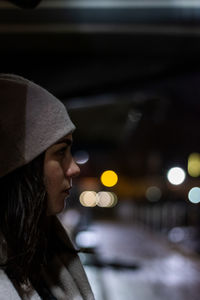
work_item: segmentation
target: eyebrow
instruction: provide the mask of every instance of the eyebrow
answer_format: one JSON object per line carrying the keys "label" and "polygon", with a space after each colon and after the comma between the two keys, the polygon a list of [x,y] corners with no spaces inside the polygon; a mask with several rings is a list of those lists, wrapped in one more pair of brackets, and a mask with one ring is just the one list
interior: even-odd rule
{"label": "eyebrow", "polygon": [[69,138],[63,138],[54,144],[58,145],[57,144],[65,143],[69,146],[71,146],[73,142],[73,140]]}

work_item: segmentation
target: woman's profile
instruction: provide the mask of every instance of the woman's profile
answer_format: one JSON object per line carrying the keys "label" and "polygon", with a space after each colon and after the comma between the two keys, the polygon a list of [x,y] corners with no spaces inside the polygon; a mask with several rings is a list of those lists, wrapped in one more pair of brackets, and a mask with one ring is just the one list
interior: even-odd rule
{"label": "woman's profile", "polygon": [[94,299],[89,283],[76,251],[56,215],[62,211],[67,197],[72,186],[72,179],[79,174],[79,168],[76,164],[71,154],[71,147],[73,140],[72,134],[75,128],[63,104],[49,92],[38,85],[20,76],[9,74],[0,74],[0,138],[1,142],[0,151],[0,300],[38,299],[77,300],[86,299],[90,300]]}

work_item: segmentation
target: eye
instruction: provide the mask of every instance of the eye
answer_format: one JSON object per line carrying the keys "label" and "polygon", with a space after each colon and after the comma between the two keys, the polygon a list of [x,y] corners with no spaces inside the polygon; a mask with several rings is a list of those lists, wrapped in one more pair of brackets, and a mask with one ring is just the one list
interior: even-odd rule
{"label": "eye", "polygon": [[63,147],[57,151],[57,154],[60,155],[65,155],[65,153],[67,149],[66,145],[65,147]]}

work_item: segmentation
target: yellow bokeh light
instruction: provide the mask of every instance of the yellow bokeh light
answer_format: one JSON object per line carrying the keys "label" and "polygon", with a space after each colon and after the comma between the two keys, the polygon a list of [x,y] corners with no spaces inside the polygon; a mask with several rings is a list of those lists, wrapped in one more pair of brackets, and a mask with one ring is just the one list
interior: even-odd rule
{"label": "yellow bokeh light", "polygon": [[190,154],[190,155],[188,159],[188,172],[190,176],[194,177],[198,177],[200,174],[200,154],[198,153],[194,153]]}
{"label": "yellow bokeh light", "polygon": [[108,171],[104,171],[101,176],[101,181],[104,186],[111,187],[115,185],[116,185],[116,184],[118,181],[118,176],[115,172],[111,170],[106,170]]}

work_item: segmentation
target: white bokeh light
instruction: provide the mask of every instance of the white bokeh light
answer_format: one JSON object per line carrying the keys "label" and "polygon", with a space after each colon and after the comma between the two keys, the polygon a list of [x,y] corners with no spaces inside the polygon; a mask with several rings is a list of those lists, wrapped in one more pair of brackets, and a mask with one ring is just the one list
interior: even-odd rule
{"label": "white bokeh light", "polygon": [[97,197],[97,205],[100,207],[114,207],[117,203],[117,197],[114,193],[105,191],[100,191],[102,192],[98,192],[96,199]]}
{"label": "white bokeh light", "polygon": [[88,152],[80,150],[80,151],[75,152],[73,156],[74,156],[74,160],[75,160],[77,164],[83,164],[87,163],[89,159],[89,155]]}
{"label": "white bokeh light", "polygon": [[170,183],[174,185],[178,185],[182,183],[185,179],[185,172],[182,168],[178,167],[174,167],[170,169],[167,174],[167,177]]}
{"label": "white bokeh light", "polygon": [[76,242],[79,247],[85,247],[89,248],[92,247],[96,247],[99,241],[97,233],[92,231],[80,231],[77,235],[75,240]]}
{"label": "white bokeh light", "polygon": [[85,191],[83,192],[82,192],[79,198],[81,204],[86,207],[92,207],[96,206],[96,192],[92,191]]}
{"label": "white bokeh light", "polygon": [[189,201],[195,204],[199,203],[200,201],[200,188],[198,187],[194,187],[189,191],[188,196]]}
{"label": "white bokeh light", "polygon": [[175,227],[173,228],[169,231],[168,236],[169,240],[175,243],[178,243],[183,241],[185,237],[185,233],[183,228],[179,227]]}

